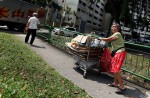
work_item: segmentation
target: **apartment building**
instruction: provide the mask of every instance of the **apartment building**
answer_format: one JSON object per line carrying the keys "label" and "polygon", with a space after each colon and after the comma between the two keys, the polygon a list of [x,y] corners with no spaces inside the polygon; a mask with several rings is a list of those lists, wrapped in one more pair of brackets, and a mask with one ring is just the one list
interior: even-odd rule
{"label": "apartment building", "polygon": [[[63,9],[62,10],[58,12],[58,10],[54,15],[53,20],[55,20],[55,22],[62,22],[62,26],[65,25],[71,25],[77,28],[80,32],[85,33],[91,32],[93,30],[100,31],[104,31],[105,28],[106,30],[108,26],[105,24],[109,24],[105,22],[106,18],[108,23],[109,21],[110,17],[106,17],[105,11],[104,10],[104,6],[106,2],[106,0],[101,0],[98,3],[93,0],[93,2],[90,2],[90,0],[54,0],[57,4],[63,7]],[[57,16],[62,16],[64,17],[59,17],[59,21]]]}

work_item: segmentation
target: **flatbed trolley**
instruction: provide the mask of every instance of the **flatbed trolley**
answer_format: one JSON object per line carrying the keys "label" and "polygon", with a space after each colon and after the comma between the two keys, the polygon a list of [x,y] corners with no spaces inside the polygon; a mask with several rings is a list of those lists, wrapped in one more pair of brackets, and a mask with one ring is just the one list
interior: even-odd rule
{"label": "flatbed trolley", "polygon": [[[83,46],[79,45],[80,46],[75,47],[72,45],[70,44],[72,43],[67,42],[66,45],[69,52],[69,53],[73,55],[75,60],[75,65],[79,68],[84,71],[83,76],[85,78],[87,78],[87,70],[93,69],[97,67],[98,68],[100,69],[100,63],[99,61],[101,53],[103,49],[104,48],[91,47],[87,46]],[[99,71],[100,73],[100,70]]]}

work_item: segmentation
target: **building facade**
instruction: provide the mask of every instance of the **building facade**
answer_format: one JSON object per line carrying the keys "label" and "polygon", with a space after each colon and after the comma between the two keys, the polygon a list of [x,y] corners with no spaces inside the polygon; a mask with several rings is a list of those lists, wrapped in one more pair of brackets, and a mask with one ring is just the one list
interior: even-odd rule
{"label": "building facade", "polygon": [[77,16],[75,24],[75,27],[79,29],[81,33],[82,32],[89,32],[93,30],[100,31],[104,28],[101,27],[103,27],[104,21],[104,6],[106,1],[105,0],[101,0],[99,3],[95,2],[89,2],[86,0],[79,0],[78,6],[77,9]]}
{"label": "building facade", "polygon": [[[105,29],[109,29],[106,27],[108,27],[106,21],[105,22],[106,18],[108,23],[110,19],[106,13],[105,15],[104,6],[107,0],[101,0],[98,3],[93,1],[94,2],[90,2],[90,0],[54,0],[54,2],[58,4],[60,6],[62,6],[62,10],[58,12],[57,10],[53,16],[53,21],[61,23],[62,26],[67,25],[73,26],[76,27],[79,32],[84,33],[88,33],[92,31],[92,30],[99,31],[105,31]],[[58,17],[59,16],[61,17]]]}

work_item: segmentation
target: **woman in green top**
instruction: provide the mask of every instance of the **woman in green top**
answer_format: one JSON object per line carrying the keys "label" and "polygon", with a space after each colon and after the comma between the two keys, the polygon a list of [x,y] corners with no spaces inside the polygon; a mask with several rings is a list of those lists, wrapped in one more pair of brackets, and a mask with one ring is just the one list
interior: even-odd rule
{"label": "woman in green top", "polygon": [[106,38],[100,38],[100,40],[105,40],[103,41],[111,42],[112,50],[112,51],[116,51],[115,52],[111,60],[111,64],[110,67],[111,65],[110,72],[112,72],[114,75],[114,82],[111,84],[107,84],[112,87],[116,87],[120,88],[115,92],[118,94],[122,94],[126,89],[124,85],[123,86],[123,82],[120,74],[120,70],[124,61],[126,53],[124,46],[124,40],[120,32],[119,31],[119,24],[115,23],[113,23],[111,28],[112,34],[110,37]]}

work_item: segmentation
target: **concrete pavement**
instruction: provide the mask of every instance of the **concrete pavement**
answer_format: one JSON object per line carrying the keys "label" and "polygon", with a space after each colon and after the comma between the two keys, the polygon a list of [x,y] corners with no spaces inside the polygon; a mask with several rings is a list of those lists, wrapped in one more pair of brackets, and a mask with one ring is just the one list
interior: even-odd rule
{"label": "concrete pavement", "polygon": [[[94,98],[150,98],[150,94],[147,90],[132,84],[125,81],[124,81],[126,84],[127,90],[124,95],[119,95],[115,93],[116,88],[108,87],[107,85],[108,83],[112,83],[113,79],[110,77],[104,74],[101,74],[100,77],[96,71],[90,71],[87,75],[87,79],[84,79],[82,75],[83,71],[77,70],[76,69],[74,64],[74,60],[72,56],[50,45],[46,42],[45,42],[40,39],[36,38],[33,44],[33,46],[31,46],[28,44],[26,44],[27,46],[39,55],[53,68],[57,71],[63,76],[71,81],[78,86],[83,89],[90,95]],[[25,34],[15,34],[23,43],[24,41]]]}

